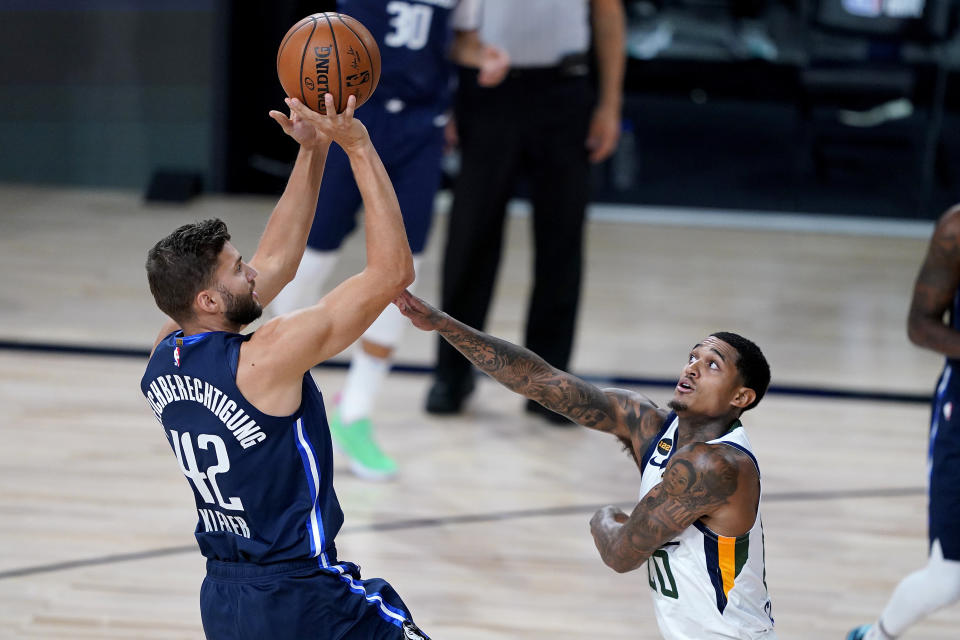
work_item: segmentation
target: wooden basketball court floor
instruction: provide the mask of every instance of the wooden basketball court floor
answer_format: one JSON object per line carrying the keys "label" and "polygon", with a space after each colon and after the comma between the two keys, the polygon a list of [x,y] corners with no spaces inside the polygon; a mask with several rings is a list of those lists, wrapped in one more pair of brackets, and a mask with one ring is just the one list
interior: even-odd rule
{"label": "wooden basketball court floor", "polygon": [[[594,207],[588,235],[588,261],[573,371],[635,385],[665,403],[690,346],[712,330],[736,330],[758,341],[772,364],[775,387],[759,407],[744,416],[763,474],[767,574],[780,638],[840,639],[851,626],[874,619],[899,579],[925,562],[927,399],[941,360],[908,344],[904,324],[912,282],[932,226],[928,223],[842,224],[832,219]],[[201,638],[197,599],[204,566],[191,534],[196,519],[189,487],[137,388],[146,351],[162,320],[147,291],[142,265],[147,247],[181,223],[215,215],[226,219],[243,254],[250,255],[274,201],[264,197],[205,197],[182,207],[143,206],[137,194],[0,185],[0,454],[0,638]],[[619,576],[601,564],[589,534],[588,520],[604,504],[633,505],[639,474],[612,438],[580,428],[555,428],[522,412],[522,400],[485,379],[462,416],[441,419],[422,412],[435,338],[411,328],[397,358],[408,371],[390,376],[374,417],[381,443],[402,465],[399,478],[382,484],[357,480],[338,457],[336,485],[347,519],[337,541],[341,557],[361,563],[365,576],[384,576],[397,587],[422,627],[436,639],[658,638],[644,569]],[[511,340],[520,338],[530,264],[528,219],[511,218],[503,267],[488,330]],[[960,638],[960,606],[934,614],[904,637],[912,639]],[[420,276],[420,294],[436,302],[445,206],[444,202]],[[342,386],[344,368],[320,367],[314,375],[329,398]],[[356,271],[362,258],[359,234],[347,246],[335,277]],[[78,351],[42,350],[51,345],[84,347]]]}

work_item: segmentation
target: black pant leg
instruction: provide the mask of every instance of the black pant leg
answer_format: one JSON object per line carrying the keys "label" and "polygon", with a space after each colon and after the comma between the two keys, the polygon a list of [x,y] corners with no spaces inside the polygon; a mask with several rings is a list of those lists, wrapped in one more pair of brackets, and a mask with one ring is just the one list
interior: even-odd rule
{"label": "black pant leg", "polygon": [[[461,170],[454,186],[454,196],[450,214],[442,268],[441,307],[451,316],[471,326],[482,329],[485,323],[500,261],[506,203],[513,191],[519,152],[518,123],[512,112],[517,106],[511,103],[509,82],[494,88],[479,88],[475,82],[475,73],[466,72],[461,75],[456,114],[461,151]],[[442,338],[438,342],[436,378],[459,382],[469,374],[470,363]]]}
{"label": "black pant leg", "polygon": [[525,339],[527,347],[558,368],[567,369],[572,351],[581,284],[584,221],[589,192],[589,161],[585,143],[592,111],[592,91],[584,78],[567,78],[556,81],[541,89],[531,124],[533,135],[530,139],[526,156],[531,158],[530,172],[534,213],[534,283],[529,304]]}

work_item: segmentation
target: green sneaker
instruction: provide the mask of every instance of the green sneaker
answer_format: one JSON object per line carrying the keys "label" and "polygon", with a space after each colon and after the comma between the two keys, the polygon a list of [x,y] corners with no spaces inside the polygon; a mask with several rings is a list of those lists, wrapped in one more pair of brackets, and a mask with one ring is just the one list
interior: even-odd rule
{"label": "green sneaker", "polygon": [[393,477],[397,471],[397,466],[394,460],[387,456],[380,448],[373,438],[370,418],[363,418],[347,424],[342,424],[338,410],[333,412],[330,421],[330,431],[336,445],[349,459],[351,469],[355,475],[365,479],[381,480]]}
{"label": "green sneaker", "polygon": [[868,625],[862,625],[851,630],[846,637],[846,640],[863,640],[866,636],[870,629],[872,625],[866,624]]}

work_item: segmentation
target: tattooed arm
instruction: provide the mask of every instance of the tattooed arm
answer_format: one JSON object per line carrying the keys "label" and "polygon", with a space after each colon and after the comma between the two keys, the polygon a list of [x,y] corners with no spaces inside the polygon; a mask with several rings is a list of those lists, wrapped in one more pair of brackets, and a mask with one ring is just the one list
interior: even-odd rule
{"label": "tattooed arm", "polygon": [[960,282],[960,207],[954,207],[942,216],[929,243],[927,254],[916,280],[908,321],[908,337],[915,344],[935,351],[952,358],[960,358],[960,333],[944,323],[944,314],[949,311]]}
{"label": "tattooed arm", "polygon": [[729,504],[738,487],[739,465],[728,457],[730,453],[712,445],[698,443],[683,448],[673,456],[665,469],[662,482],[648,492],[629,516],[613,506],[604,507],[592,517],[590,524],[596,546],[605,564],[619,573],[635,570],[656,550],[702,517],[709,516]]}
{"label": "tattooed arm", "polygon": [[601,389],[573,375],[555,368],[531,351],[474,329],[456,320],[409,293],[405,292],[393,302],[419,328],[426,331],[435,330],[478,368],[511,390],[534,400],[582,425],[616,435],[628,445],[635,456],[659,430],[663,417],[652,402],[641,394],[619,389]]}

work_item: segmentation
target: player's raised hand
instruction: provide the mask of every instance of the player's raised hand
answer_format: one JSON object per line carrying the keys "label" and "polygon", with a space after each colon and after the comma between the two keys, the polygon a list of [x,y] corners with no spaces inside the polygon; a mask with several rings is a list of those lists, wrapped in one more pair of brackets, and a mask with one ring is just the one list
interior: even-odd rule
{"label": "player's raised hand", "polygon": [[344,150],[348,152],[355,148],[363,146],[369,142],[369,136],[365,127],[360,121],[354,118],[354,111],[356,107],[356,98],[352,95],[348,98],[346,108],[340,113],[336,113],[333,96],[329,93],[324,95],[324,103],[326,115],[313,111],[296,98],[288,98],[286,101],[290,107],[292,115],[298,116],[302,121],[314,127],[320,135],[329,137],[340,145]]}
{"label": "player's raised hand", "polygon": [[294,104],[295,100],[288,98],[284,100],[290,109],[290,117],[277,110],[271,110],[269,114],[282,128],[284,132],[305,147],[327,147],[333,139],[329,134],[317,127],[313,121],[304,118],[301,111],[295,108]]}
{"label": "player's raised hand", "polygon": [[406,290],[400,295],[393,302],[404,316],[410,319],[414,326],[425,331],[433,331],[440,327],[446,317],[445,314],[412,294]]}

